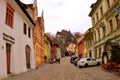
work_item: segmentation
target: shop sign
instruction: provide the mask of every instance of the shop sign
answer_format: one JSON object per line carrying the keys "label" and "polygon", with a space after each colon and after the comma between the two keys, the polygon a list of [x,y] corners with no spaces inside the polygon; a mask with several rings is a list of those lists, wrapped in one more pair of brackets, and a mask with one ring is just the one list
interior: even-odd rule
{"label": "shop sign", "polygon": [[11,43],[15,43],[15,38],[14,38],[11,36],[5,33],[3,33],[3,40],[7,41]]}

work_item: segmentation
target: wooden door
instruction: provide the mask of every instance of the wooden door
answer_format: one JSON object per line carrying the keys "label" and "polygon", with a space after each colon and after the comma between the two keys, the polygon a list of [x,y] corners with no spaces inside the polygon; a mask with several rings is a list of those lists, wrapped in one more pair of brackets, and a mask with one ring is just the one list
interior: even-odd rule
{"label": "wooden door", "polygon": [[10,62],[11,50],[11,45],[10,44],[6,44],[6,59],[7,63],[6,61],[7,65],[7,73],[10,74]]}
{"label": "wooden door", "polygon": [[30,48],[27,44],[26,49],[26,64],[27,68],[30,68]]}

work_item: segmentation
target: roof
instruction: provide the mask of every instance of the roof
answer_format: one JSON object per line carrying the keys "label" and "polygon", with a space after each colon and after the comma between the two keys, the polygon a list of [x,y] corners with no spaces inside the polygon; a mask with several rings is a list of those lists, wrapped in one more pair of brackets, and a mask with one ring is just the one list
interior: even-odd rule
{"label": "roof", "polygon": [[94,2],[91,6],[92,10],[90,11],[89,16],[93,16],[92,15],[100,2],[101,2],[101,0],[97,0],[95,4]]}
{"label": "roof", "polygon": [[33,20],[30,16],[28,12],[27,12],[25,8],[26,8],[25,5],[24,5],[19,1],[21,0],[15,0],[15,1],[24,13],[34,26],[35,26],[35,24]]}

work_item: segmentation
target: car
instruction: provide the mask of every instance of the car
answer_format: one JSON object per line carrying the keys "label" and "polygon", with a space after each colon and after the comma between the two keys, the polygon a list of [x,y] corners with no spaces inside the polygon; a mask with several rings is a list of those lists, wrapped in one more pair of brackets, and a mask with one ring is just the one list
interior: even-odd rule
{"label": "car", "polygon": [[102,63],[95,58],[82,58],[78,61],[77,62],[77,66],[82,67],[94,66],[97,65],[97,66],[101,64]]}
{"label": "car", "polygon": [[75,61],[74,59],[72,63],[76,66],[77,66],[77,61],[78,61],[82,58],[77,57],[79,58],[76,58]]}
{"label": "car", "polygon": [[79,58],[75,56],[70,58],[70,63],[73,63],[75,59]]}

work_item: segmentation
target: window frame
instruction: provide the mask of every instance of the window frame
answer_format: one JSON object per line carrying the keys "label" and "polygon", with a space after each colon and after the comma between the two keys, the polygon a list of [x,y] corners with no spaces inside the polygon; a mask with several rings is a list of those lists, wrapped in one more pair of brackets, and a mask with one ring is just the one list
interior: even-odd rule
{"label": "window frame", "polygon": [[101,5],[100,10],[101,18],[103,15],[103,7]]}
{"label": "window frame", "polygon": [[107,6],[106,4],[108,10],[110,7],[110,0],[106,0],[106,1]]}
{"label": "window frame", "polygon": [[13,28],[14,20],[14,11],[15,11],[8,2],[7,4],[6,2],[6,13],[5,24],[6,24],[12,28]]}
{"label": "window frame", "polygon": [[96,14],[96,21],[97,23],[99,19],[98,12]]}
{"label": "window frame", "polygon": [[114,31],[113,26],[113,20],[111,18],[108,22],[109,24],[110,32],[113,32]]}
{"label": "window frame", "polygon": [[23,23],[23,32],[26,36],[27,34],[27,24],[25,23]]}
{"label": "window frame", "polygon": [[31,38],[31,29],[32,28],[28,27],[28,37]]}
{"label": "window frame", "polygon": [[120,28],[119,24],[120,26],[120,20],[118,19],[119,17],[119,15],[115,15],[115,20],[116,24],[115,22],[117,30],[119,28]]}

